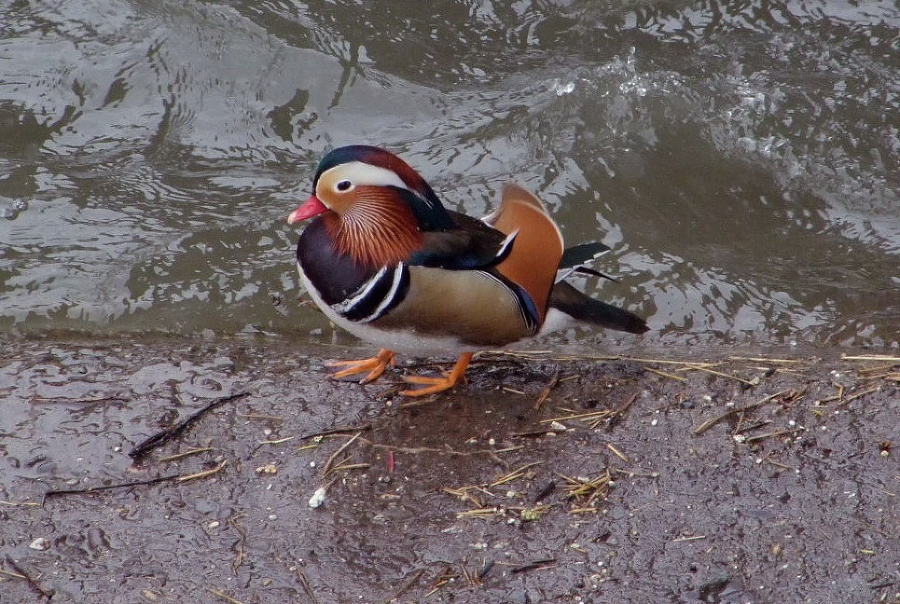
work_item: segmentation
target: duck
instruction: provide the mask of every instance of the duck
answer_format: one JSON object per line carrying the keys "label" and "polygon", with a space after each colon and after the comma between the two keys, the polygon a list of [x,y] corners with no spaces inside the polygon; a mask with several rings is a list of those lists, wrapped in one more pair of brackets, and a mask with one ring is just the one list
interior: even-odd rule
{"label": "duck", "polygon": [[634,313],[587,296],[564,279],[576,272],[605,276],[587,265],[610,248],[596,242],[565,248],[561,231],[541,201],[524,187],[511,183],[504,186],[498,208],[481,219],[447,209],[427,181],[404,160],[379,146],[351,145],[333,149],[322,158],[314,175],[311,196],[287,216],[288,224],[309,221],[298,237],[296,260],[302,284],[314,302],[334,324],[380,349],[373,357],[332,363],[335,378],[363,375],[360,384],[376,381],[400,354],[422,357],[456,354],[454,368],[440,376],[412,375],[402,377],[411,387],[400,392],[403,396],[418,397],[440,393],[460,384],[475,352],[503,347],[579,323],[641,335],[649,329],[645,321]]}

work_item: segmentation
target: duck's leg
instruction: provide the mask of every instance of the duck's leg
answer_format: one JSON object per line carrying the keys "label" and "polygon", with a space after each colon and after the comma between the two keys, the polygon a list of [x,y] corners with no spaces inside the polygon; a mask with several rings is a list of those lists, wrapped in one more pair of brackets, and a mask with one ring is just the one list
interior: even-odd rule
{"label": "duck's leg", "polygon": [[331,376],[334,378],[341,378],[365,372],[370,372],[359,382],[362,384],[370,383],[380,377],[388,365],[393,365],[395,354],[392,350],[382,349],[374,357],[358,360],[346,361],[342,361],[329,364],[329,367],[347,367],[336,372]]}
{"label": "duck's leg", "polygon": [[400,392],[401,395],[408,396],[424,396],[433,394],[450,389],[463,380],[464,374],[472,358],[473,353],[465,353],[460,355],[452,370],[441,377],[413,376],[404,376],[404,381],[414,384],[428,384],[424,388],[405,390]]}

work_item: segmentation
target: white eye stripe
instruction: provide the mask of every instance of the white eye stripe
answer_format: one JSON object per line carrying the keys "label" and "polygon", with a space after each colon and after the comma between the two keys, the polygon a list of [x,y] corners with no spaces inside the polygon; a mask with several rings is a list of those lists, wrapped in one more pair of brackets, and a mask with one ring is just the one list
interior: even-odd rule
{"label": "white eye stripe", "polygon": [[323,176],[334,170],[335,176],[339,178],[338,183],[344,180],[350,180],[355,186],[392,186],[408,190],[411,190],[396,173],[387,169],[358,161],[354,161],[339,165],[325,172]]}

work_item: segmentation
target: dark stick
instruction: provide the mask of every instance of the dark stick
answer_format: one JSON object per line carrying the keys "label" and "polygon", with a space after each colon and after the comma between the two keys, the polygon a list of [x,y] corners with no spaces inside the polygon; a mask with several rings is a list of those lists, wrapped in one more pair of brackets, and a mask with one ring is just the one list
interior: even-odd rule
{"label": "dark stick", "polygon": [[51,600],[54,594],[53,592],[47,592],[7,554],[6,559],[7,562],[18,574],[22,575],[30,587],[40,595],[40,597],[44,597],[48,600]]}
{"label": "dark stick", "polygon": [[515,574],[546,567],[556,563],[556,558],[549,558],[547,559],[537,560],[528,564],[510,569],[510,574]]}
{"label": "dark stick", "polygon": [[550,480],[545,486],[542,490],[538,492],[533,499],[533,503],[537,503],[549,495],[555,490],[557,485],[555,480]]}
{"label": "dark stick", "polygon": [[249,396],[250,392],[242,392],[240,393],[218,398],[177,424],[166,429],[150,437],[142,442],[130,452],[127,454],[134,459],[138,460],[158,446],[176,438],[210,411],[215,409],[223,404]]}
{"label": "dark stick", "polygon": [[300,583],[306,593],[310,598],[314,604],[318,604],[318,600],[306,576],[302,571],[298,570],[297,572]]}
{"label": "dark stick", "polygon": [[413,575],[394,595],[387,599],[382,601],[381,604],[389,604],[396,601],[405,593],[415,585],[426,571],[427,570],[423,568],[414,572]]}
{"label": "dark stick", "polygon": [[53,497],[66,495],[87,494],[101,491],[149,485],[177,479],[181,477],[180,473],[146,480],[100,486],[90,487],[82,489],[74,489],[54,490],[48,491],[44,494],[41,506],[48,499]]}
{"label": "dark stick", "polygon": [[314,438],[334,435],[366,431],[372,429],[372,423],[365,423],[359,426],[352,426],[338,427],[319,432],[304,435],[300,436],[300,440],[308,440]]}

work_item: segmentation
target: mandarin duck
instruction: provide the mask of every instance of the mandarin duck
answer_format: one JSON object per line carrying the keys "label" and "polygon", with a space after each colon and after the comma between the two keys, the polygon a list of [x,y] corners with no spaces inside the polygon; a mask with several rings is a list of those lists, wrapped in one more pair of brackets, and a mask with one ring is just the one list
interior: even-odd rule
{"label": "mandarin duck", "polygon": [[333,363],[342,368],[334,378],[366,373],[361,383],[375,381],[394,360],[395,352],[421,356],[451,353],[460,355],[453,369],[442,377],[406,376],[405,381],[423,386],[400,392],[405,396],[423,396],[447,390],[461,381],[474,352],[487,348],[500,347],[578,322],[639,334],[649,329],[643,320],[630,312],[591,298],[557,277],[578,271],[599,275],[583,263],[607,248],[601,244],[584,244],[565,251],[561,231],[535,196],[515,184],[506,184],[497,210],[480,220],[445,208],[429,184],[402,159],[378,147],[356,145],[334,149],[321,160],[313,181],[313,194],[287,218],[290,224],[315,218],[300,234],[296,254],[301,279],[310,296],[331,321],[356,336],[382,348],[373,358]]}

